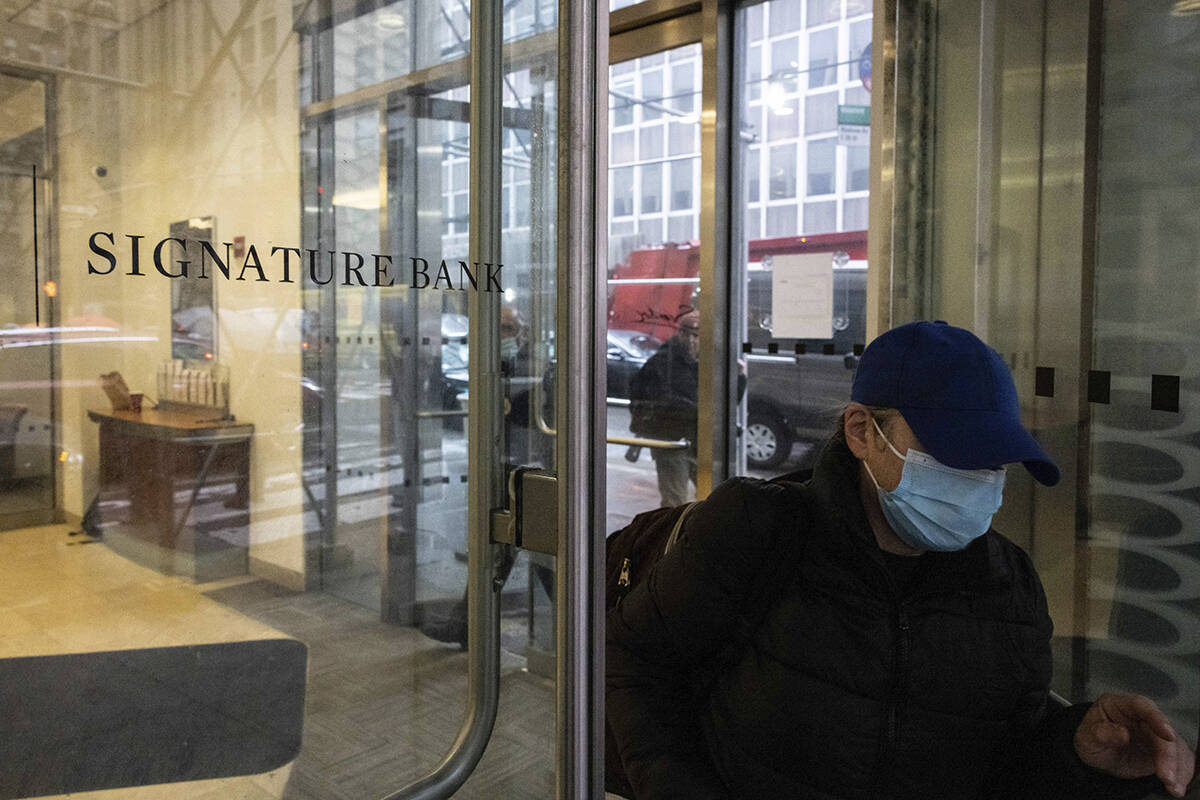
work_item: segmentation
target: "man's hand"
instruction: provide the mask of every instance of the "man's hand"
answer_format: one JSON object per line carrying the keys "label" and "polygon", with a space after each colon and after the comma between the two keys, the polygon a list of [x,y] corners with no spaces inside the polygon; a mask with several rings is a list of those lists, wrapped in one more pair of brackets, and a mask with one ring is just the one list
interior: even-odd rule
{"label": "man's hand", "polygon": [[1120,778],[1135,778],[1155,774],[1174,797],[1183,797],[1193,776],[1195,757],[1187,743],[1176,734],[1167,718],[1152,700],[1140,695],[1105,693],[1097,699],[1080,723],[1074,735],[1074,748],[1081,760],[1089,766]]}

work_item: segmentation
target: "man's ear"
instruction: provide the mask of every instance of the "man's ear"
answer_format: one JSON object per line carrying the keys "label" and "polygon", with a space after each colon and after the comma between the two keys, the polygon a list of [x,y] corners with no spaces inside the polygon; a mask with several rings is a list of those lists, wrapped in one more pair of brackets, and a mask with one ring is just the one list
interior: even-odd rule
{"label": "man's ear", "polygon": [[871,412],[861,404],[852,402],[847,407],[844,413],[844,424],[843,431],[845,439],[850,450],[860,460],[866,458],[868,453],[871,422]]}

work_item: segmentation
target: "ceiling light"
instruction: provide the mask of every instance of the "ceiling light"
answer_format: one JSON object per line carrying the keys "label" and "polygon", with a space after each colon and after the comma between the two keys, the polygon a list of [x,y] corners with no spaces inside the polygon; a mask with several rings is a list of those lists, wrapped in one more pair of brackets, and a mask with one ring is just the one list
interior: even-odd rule
{"label": "ceiling light", "polygon": [[381,29],[389,31],[393,31],[402,30],[407,28],[407,20],[405,16],[401,14],[393,12],[380,13],[376,19],[376,25]]}

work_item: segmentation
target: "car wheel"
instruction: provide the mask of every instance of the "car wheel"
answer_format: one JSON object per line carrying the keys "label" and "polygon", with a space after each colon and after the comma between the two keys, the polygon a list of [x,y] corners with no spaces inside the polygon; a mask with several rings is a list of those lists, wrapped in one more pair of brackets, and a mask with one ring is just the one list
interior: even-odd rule
{"label": "car wheel", "polygon": [[782,463],[790,454],[792,440],[790,432],[782,421],[775,417],[767,416],[757,416],[749,419],[745,434],[745,450],[748,467],[758,469],[773,468]]}

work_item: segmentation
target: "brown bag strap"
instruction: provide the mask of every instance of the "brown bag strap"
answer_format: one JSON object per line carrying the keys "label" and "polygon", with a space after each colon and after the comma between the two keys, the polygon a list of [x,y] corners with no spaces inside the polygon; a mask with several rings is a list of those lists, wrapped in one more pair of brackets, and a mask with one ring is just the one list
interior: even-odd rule
{"label": "brown bag strap", "polygon": [[684,520],[689,512],[696,503],[693,502],[686,505],[680,515],[675,522],[670,534],[663,549],[664,556],[675,544],[680,534]]}

